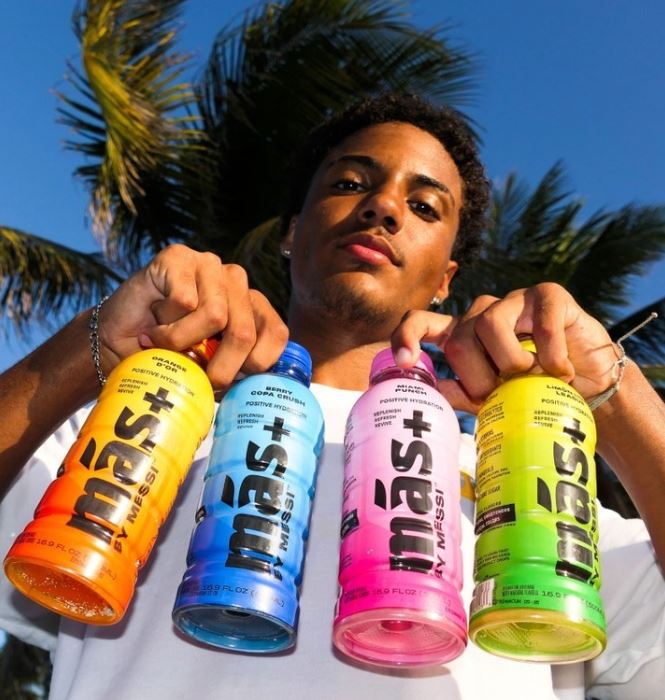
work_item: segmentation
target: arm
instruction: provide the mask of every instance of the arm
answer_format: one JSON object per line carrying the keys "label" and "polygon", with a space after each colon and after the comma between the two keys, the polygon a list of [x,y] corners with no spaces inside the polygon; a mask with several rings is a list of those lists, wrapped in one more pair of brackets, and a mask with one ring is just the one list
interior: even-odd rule
{"label": "arm", "polygon": [[[223,339],[206,369],[213,386],[222,391],[228,388],[239,370],[254,372],[265,370],[276,361],[288,338],[287,328],[264,296],[249,288],[245,271],[237,265],[226,265],[215,255],[197,252],[180,245],[174,245],[161,252],[144,268],[123,283],[101,308],[99,319],[100,358],[102,370],[107,374],[125,357],[143,348],[155,346],[182,351],[202,339],[223,331]],[[91,312],[87,310],[75,318],[57,334],[23,360],[0,376],[0,393],[5,411],[0,427],[0,494],[4,491],[33,452],[50,433],[75,410],[95,397],[100,388],[91,356],[88,326]]]}
{"label": "arm", "polygon": [[[441,347],[458,379],[440,381],[440,389],[455,409],[475,412],[503,376],[530,371],[534,364],[534,357],[519,346],[518,334],[531,334],[536,342],[538,363],[547,373],[567,381],[587,399],[604,392],[614,381],[614,369],[618,354],[613,343],[600,323],[584,312],[566,290],[555,284],[547,283],[531,288],[512,292],[502,299],[487,296],[477,299],[466,314],[458,318],[419,311],[409,313],[393,334],[392,345],[399,363],[405,365],[412,362],[420,340],[435,342]],[[599,439],[598,450],[608,461],[626,488],[643,518],[661,562],[665,562],[665,523],[658,510],[665,491],[665,413],[662,402],[634,363],[629,363],[619,392],[595,411]]]}
{"label": "arm", "polygon": [[653,389],[634,363],[629,362],[619,392],[595,411],[599,439],[597,449],[612,467],[633,501],[648,529],[661,565],[665,562],[665,520],[662,509],[665,492],[665,404]]}
{"label": "arm", "polygon": [[52,338],[0,376],[0,400],[4,409],[3,419],[0,423],[0,494],[3,494],[22,466],[33,452],[64,419],[93,398],[98,390],[98,383],[90,353],[88,334],[89,311],[79,315]]}

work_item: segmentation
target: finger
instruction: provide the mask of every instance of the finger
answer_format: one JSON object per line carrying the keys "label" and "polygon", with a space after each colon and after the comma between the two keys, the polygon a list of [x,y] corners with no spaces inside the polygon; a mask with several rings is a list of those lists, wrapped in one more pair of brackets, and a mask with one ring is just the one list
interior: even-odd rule
{"label": "finger", "polygon": [[152,304],[163,298],[163,293],[156,288],[147,269],[143,268],[121,284],[102,306],[99,313],[99,337],[100,347],[108,350],[118,360],[140,350],[143,347],[150,347],[155,344],[150,340],[146,343],[141,342],[142,329],[154,326],[154,317],[150,308]]}
{"label": "finger", "polygon": [[535,363],[535,358],[533,354],[522,347],[517,329],[521,325],[524,333],[528,326],[523,319],[529,318],[527,298],[522,290],[511,293],[501,300],[496,300],[476,316],[474,324],[474,332],[485,352],[501,377],[529,371]]}
{"label": "finger", "polygon": [[498,371],[476,335],[474,329],[473,319],[458,324],[453,332],[447,340],[443,348],[447,361],[466,394],[474,401],[483,400],[495,387],[498,380]]}
{"label": "finger", "polygon": [[401,367],[412,367],[417,361],[421,353],[420,345],[421,341],[435,343],[438,347],[443,347],[449,334],[457,323],[457,319],[452,316],[424,311],[411,311],[406,314],[391,336],[391,345],[396,362]]}
{"label": "finger", "polygon": [[[255,342],[245,357],[238,371],[248,374],[264,372],[274,365],[285,348],[288,341],[288,328],[264,295],[255,290],[249,290],[248,298],[250,303],[256,335]],[[236,363],[232,358],[235,347],[231,351],[228,342],[233,339],[224,337],[223,341],[227,343],[213,358],[208,366],[208,374],[214,386],[218,387],[223,394],[228,388],[237,374],[228,369],[230,362],[234,368]],[[227,330],[225,335],[231,332]],[[239,359],[243,357],[241,352]]]}
{"label": "finger", "polygon": [[454,326],[441,346],[443,350],[449,365],[458,378],[464,390],[471,397],[476,400],[485,396],[495,387],[497,379],[497,370],[475,332],[475,326],[478,316],[497,302],[496,297],[486,295],[477,298],[465,314]]}
{"label": "finger", "polygon": [[250,297],[247,275],[242,267],[234,265],[226,265],[224,269],[227,293],[226,299],[227,313],[223,323],[218,330],[222,330],[222,338],[215,354],[208,365],[207,372],[213,386],[225,391],[229,388],[256,344],[258,335],[254,312]]}
{"label": "finger", "polygon": [[274,365],[286,347],[289,337],[289,331],[287,326],[265,296],[256,290],[250,290],[249,297],[253,312],[257,333],[256,343],[241,368],[243,372],[248,373],[264,372]]}
{"label": "finger", "polygon": [[221,260],[213,254],[199,254],[192,262],[192,268],[183,265],[167,270],[162,282],[164,297],[150,305],[157,325],[144,331],[154,344],[179,350],[189,347],[203,338],[212,336],[226,326],[229,314],[229,299],[248,294],[246,275],[242,269],[233,265],[222,266]]}
{"label": "finger", "polygon": [[178,284],[174,285],[169,282],[165,287],[162,297],[153,302],[150,307],[157,325],[167,326],[174,323],[188,314],[196,310],[199,305],[199,279],[209,279],[207,275],[200,276],[193,270],[188,269],[179,271],[178,278]]}
{"label": "finger", "polygon": [[539,363],[547,373],[568,382],[575,378],[575,369],[569,357],[566,330],[576,323],[583,312],[568,293],[557,285],[543,284],[530,291],[534,298],[533,305],[533,336],[537,349]]}
{"label": "finger", "polygon": [[466,392],[458,380],[450,379],[444,379],[438,381],[438,389],[442,395],[454,410],[463,411],[474,414],[477,414],[482,405],[482,401],[474,399]]}
{"label": "finger", "polygon": [[217,284],[222,275],[222,260],[212,253],[200,253],[179,244],[175,244],[161,251],[145,269],[145,278],[156,294],[156,298],[150,302],[157,325],[169,325],[198,307],[199,303],[199,290],[201,286]]}

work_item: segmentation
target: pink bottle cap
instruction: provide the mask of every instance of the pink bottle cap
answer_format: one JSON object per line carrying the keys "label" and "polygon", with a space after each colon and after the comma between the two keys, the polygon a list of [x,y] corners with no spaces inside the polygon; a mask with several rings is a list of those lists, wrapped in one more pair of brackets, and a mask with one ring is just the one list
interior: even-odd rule
{"label": "pink bottle cap", "polygon": [[[378,352],[373,360],[370,371],[370,378],[373,378],[383,371],[392,367],[397,367],[391,348],[387,348]],[[429,373],[432,377],[436,377],[434,367],[431,359],[426,353],[421,351],[419,359],[414,366]]]}

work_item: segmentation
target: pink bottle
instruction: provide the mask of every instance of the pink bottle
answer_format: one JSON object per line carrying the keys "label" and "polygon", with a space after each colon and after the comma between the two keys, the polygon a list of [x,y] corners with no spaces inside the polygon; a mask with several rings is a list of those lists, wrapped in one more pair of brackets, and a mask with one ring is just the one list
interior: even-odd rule
{"label": "pink bottle", "polygon": [[348,419],[345,440],[345,470],[339,577],[340,590],[332,639],[339,650],[360,661],[383,666],[420,666],[444,664],[460,655],[467,644],[467,622],[461,597],[462,573],[459,472],[458,467],[459,425],[452,409],[438,392],[432,362],[423,352],[416,366],[407,370],[396,367],[390,348],[375,356],[370,373],[370,387],[355,404]]}

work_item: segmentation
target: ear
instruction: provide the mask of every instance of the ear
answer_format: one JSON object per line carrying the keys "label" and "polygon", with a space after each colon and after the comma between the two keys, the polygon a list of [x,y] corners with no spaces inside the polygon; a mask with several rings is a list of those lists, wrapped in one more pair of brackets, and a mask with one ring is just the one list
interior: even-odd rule
{"label": "ear", "polygon": [[458,269],[458,263],[452,260],[449,260],[445,272],[435,296],[444,301],[449,295],[449,286],[451,281]]}
{"label": "ear", "polygon": [[295,230],[297,223],[298,219],[297,215],[293,215],[290,219],[286,235],[281,239],[280,244],[280,251],[283,256],[288,257],[290,256],[285,256],[285,251],[291,251],[293,247]]}

